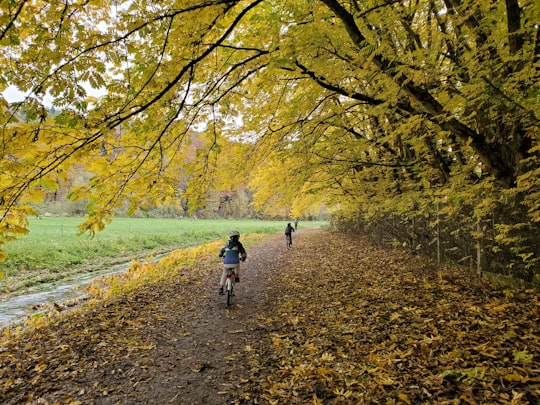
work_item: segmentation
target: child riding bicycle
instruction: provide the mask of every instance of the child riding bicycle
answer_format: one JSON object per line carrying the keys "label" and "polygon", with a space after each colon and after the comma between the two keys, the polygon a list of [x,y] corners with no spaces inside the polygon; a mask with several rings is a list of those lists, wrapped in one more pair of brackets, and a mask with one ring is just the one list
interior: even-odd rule
{"label": "child riding bicycle", "polygon": [[240,265],[240,261],[245,261],[247,257],[246,251],[239,239],[241,234],[238,231],[234,230],[230,232],[230,238],[226,245],[220,250],[219,257],[223,257],[223,271],[219,286],[219,294],[222,295],[228,269],[234,269],[235,275],[235,282],[240,282],[239,273]]}
{"label": "child riding bicycle", "polygon": [[292,232],[295,232],[295,230],[291,225],[291,223],[288,223],[286,228],[285,231],[286,240],[287,244],[287,248],[291,248],[292,246]]}

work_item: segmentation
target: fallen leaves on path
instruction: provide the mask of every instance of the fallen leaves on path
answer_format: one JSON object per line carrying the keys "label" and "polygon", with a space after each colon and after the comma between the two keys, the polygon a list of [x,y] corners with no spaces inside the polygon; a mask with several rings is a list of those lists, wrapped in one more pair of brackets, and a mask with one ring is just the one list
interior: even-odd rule
{"label": "fallen leaves on path", "polygon": [[[288,251],[274,240],[249,248],[248,269],[243,273],[235,308],[228,309],[214,291],[220,271],[213,247],[190,255],[182,251],[148,272],[138,264],[125,277],[130,286],[111,280],[107,292],[94,291],[101,300],[17,334],[7,330],[0,343],[0,403],[82,404],[133,404],[137,403],[212,404],[533,404],[540,403],[540,368],[539,303],[537,291],[498,291],[459,272],[439,271],[421,259],[400,250],[380,250],[361,239],[320,231],[297,233],[292,250]],[[188,267],[179,257],[189,258]]]}
{"label": "fallen leaves on path", "polygon": [[436,403],[441,404],[540,404],[540,374],[539,297],[532,291],[517,293],[513,296],[493,291],[489,287],[458,273],[449,274],[438,272],[423,261],[398,250],[377,250],[362,240],[336,234],[331,236],[308,235],[302,244],[298,242],[282,264],[283,270],[274,274],[269,293],[271,311],[259,320],[271,332],[267,341],[261,342],[252,353],[252,379],[257,382],[249,387],[268,403],[291,404],[377,403],[396,404]]}

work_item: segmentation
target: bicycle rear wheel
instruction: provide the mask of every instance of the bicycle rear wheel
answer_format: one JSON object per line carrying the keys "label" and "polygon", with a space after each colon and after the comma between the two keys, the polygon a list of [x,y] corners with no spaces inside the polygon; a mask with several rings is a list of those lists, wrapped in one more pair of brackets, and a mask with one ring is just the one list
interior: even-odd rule
{"label": "bicycle rear wheel", "polygon": [[233,293],[234,288],[234,284],[232,280],[229,277],[226,281],[226,290],[227,300],[227,304],[229,307],[232,303],[234,294]]}

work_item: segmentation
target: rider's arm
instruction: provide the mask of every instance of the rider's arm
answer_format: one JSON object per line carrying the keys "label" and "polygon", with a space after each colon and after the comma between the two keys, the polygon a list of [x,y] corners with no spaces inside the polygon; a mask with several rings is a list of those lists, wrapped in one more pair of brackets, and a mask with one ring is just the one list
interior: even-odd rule
{"label": "rider's arm", "polygon": [[247,253],[245,249],[241,243],[239,243],[238,248],[239,248],[239,252],[242,259],[245,260],[247,257]]}

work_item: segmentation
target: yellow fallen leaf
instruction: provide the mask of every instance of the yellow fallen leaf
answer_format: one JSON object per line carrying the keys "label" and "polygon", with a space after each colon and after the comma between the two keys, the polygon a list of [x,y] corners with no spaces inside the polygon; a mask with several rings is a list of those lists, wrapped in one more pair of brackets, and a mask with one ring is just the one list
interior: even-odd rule
{"label": "yellow fallen leaf", "polygon": [[407,394],[401,393],[399,395],[398,393],[398,398],[404,402],[408,404],[412,403],[411,402]]}
{"label": "yellow fallen leaf", "polygon": [[519,374],[515,371],[512,371],[514,372],[504,375],[504,377],[503,378],[508,381],[515,382],[520,382],[525,383],[529,381],[529,379],[527,376],[523,376]]}
{"label": "yellow fallen leaf", "polygon": [[533,354],[531,354],[526,350],[518,352],[513,352],[513,356],[515,361],[519,361],[527,363],[531,363],[532,362],[534,357]]}
{"label": "yellow fallen leaf", "polygon": [[331,374],[330,373],[331,371],[329,369],[322,367],[318,367],[317,370],[318,374],[325,375]]}
{"label": "yellow fallen leaf", "polygon": [[12,385],[13,385],[14,381],[13,379],[9,378],[5,381],[3,388],[2,387],[2,392],[6,392],[8,388]]}

